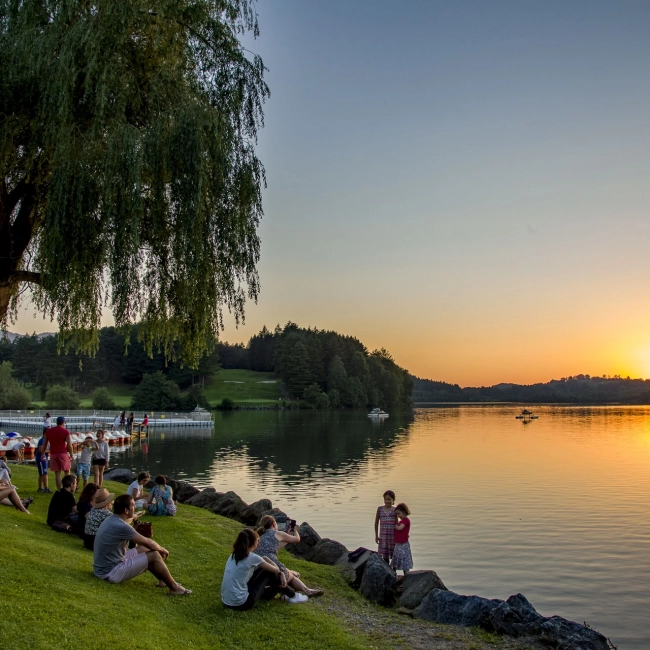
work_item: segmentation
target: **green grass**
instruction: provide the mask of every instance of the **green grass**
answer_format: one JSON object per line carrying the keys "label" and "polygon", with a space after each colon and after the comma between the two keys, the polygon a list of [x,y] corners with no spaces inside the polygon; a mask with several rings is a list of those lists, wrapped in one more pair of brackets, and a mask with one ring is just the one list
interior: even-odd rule
{"label": "green grass", "polygon": [[[2,601],[5,605],[0,627],[3,647],[15,650],[57,647],[82,647],[87,649],[138,650],[145,648],[181,648],[213,650],[221,648],[282,649],[297,647],[304,649],[390,647],[381,640],[360,632],[351,632],[342,620],[329,613],[330,604],[343,601],[350,610],[370,605],[348,587],[336,569],[297,560],[282,551],[291,567],[301,572],[307,584],[324,588],[327,593],[321,600],[294,606],[275,601],[260,602],[250,613],[226,610],[221,606],[220,587],[224,566],[240,524],[198,508],[180,505],[176,518],[154,518],[154,539],[170,551],[168,565],[175,579],[194,591],[192,596],[174,598],[165,595],[166,590],[154,588],[156,579],[148,573],[120,585],[110,585],[92,575],[92,555],[76,537],[55,533],[44,524],[50,495],[36,494],[37,476],[33,467],[13,466],[13,480],[22,497],[33,496],[32,517],[0,505],[0,547],[2,551]],[[108,482],[106,486],[114,493],[124,493],[126,485]]]}
{"label": "green grass", "polygon": [[[239,405],[266,405],[277,404],[280,397],[280,386],[278,377],[270,373],[265,373],[246,370],[220,370],[210,381],[206,382],[205,391],[207,399],[212,406],[218,406],[224,398],[229,398]],[[277,383],[259,383],[264,381],[274,381]]]}

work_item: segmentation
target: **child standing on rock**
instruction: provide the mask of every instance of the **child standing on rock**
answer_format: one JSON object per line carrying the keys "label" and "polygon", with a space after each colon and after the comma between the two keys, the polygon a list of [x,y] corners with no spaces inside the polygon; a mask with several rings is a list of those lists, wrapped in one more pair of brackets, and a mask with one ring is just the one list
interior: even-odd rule
{"label": "child standing on rock", "polygon": [[409,540],[410,522],[408,515],[410,515],[410,510],[406,504],[400,503],[395,507],[395,511],[398,521],[394,528],[394,534],[395,544],[393,553],[391,566],[395,571],[399,570],[403,570],[405,576],[413,567],[413,563]]}
{"label": "child standing on rock", "polygon": [[395,533],[396,517],[394,505],[395,499],[395,493],[391,490],[387,490],[383,495],[385,505],[378,507],[375,520],[375,536],[378,547],[378,554],[390,564],[395,543]]}

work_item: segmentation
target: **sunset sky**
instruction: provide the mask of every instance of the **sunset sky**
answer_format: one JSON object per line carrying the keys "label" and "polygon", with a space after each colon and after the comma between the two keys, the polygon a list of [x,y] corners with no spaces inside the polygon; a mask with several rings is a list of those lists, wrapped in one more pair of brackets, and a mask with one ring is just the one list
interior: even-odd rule
{"label": "sunset sky", "polygon": [[[530,383],[581,373],[650,377],[650,37],[650,2],[602,2],[597,0],[565,2],[331,0],[327,3],[264,0],[258,4],[261,37],[246,45],[264,57],[271,94],[258,150],[267,171],[260,270],[262,291],[258,305],[248,305],[246,325],[237,329],[228,319],[224,341],[245,341],[262,327],[293,322],[356,336],[370,349],[386,347],[400,364],[419,376],[472,386],[508,382]],[[57,327],[25,312],[12,331],[52,331]]]}

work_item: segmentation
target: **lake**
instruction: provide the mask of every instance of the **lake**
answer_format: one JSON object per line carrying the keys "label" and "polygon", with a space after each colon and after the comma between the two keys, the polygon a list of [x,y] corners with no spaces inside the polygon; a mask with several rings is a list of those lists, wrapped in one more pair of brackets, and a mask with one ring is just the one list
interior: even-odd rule
{"label": "lake", "polygon": [[150,438],[146,454],[140,442],[121,454],[117,464],[167,474],[222,491],[235,490],[247,503],[265,497],[299,521],[308,521],[322,536],[337,539],[351,549],[361,546],[374,547],[373,517],[386,489],[392,489],[412,510],[411,542],[416,568],[434,568],[451,591],[500,598],[522,591],[543,615],[558,614],[591,625],[612,639],[620,650],[650,648],[650,631],[644,621],[650,606],[650,407],[594,407],[544,406],[533,409],[540,419],[525,424],[515,418],[519,407],[484,405],[416,409],[407,413],[391,413],[388,420],[374,423],[362,412],[296,412],[256,411],[217,414],[214,431],[158,432]]}

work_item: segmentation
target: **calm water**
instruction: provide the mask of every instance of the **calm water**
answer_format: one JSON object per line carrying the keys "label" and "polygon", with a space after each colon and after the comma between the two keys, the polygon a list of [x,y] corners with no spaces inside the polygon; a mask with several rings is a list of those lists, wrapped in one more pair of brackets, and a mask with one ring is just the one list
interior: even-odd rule
{"label": "calm water", "polygon": [[375,510],[385,489],[393,489],[412,509],[411,541],[416,568],[435,568],[449,589],[462,593],[504,598],[519,591],[525,594],[543,615],[559,614],[589,624],[611,637],[621,650],[650,648],[650,633],[644,619],[650,609],[650,407],[536,407],[541,419],[525,424],[514,418],[519,408],[495,406],[466,406],[451,408],[417,409],[406,414],[392,413],[387,422],[371,422],[364,413],[252,412],[217,415],[214,432],[165,433],[151,438],[146,455],[138,442],[125,453],[118,464],[183,477],[201,485],[236,491],[248,503],[265,496],[300,521],[308,521],[321,535],[339,540],[351,549],[361,546],[373,547]]}

